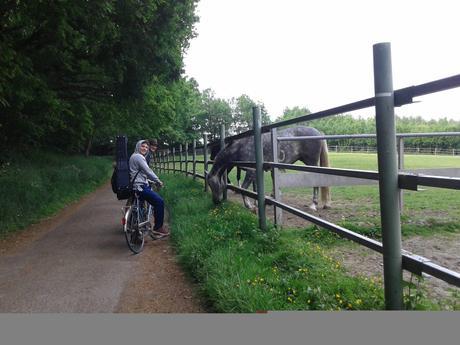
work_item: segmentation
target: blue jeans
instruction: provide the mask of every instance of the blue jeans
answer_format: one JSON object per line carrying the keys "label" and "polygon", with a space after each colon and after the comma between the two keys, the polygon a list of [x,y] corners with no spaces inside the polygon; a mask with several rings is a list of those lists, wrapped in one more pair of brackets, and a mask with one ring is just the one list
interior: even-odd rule
{"label": "blue jeans", "polygon": [[140,201],[146,200],[148,202],[152,205],[154,213],[154,230],[157,230],[163,226],[164,216],[164,202],[160,195],[155,192],[151,190],[150,186],[146,185],[142,187],[143,191],[140,194]]}

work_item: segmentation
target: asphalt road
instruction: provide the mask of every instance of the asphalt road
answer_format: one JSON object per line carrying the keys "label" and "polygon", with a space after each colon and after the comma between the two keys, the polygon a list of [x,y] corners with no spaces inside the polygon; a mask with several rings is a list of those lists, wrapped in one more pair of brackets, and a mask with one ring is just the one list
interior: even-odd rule
{"label": "asphalt road", "polygon": [[[46,230],[41,229],[33,241],[29,240],[26,231],[17,236],[14,250],[8,250],[0,255],[0,313],[28,313],[41,312],[54,313],[58,312],[75,313],[110,313],[115,311],[124,288],[140,269],[140,255],[132,255],[126,244],[121,226],[121,211],[124,201],[117,201],[108,184],[87,197],[64,216],[57,216],[55,220],[48,222]],[[8,246],[8,241],[1,246]]]}

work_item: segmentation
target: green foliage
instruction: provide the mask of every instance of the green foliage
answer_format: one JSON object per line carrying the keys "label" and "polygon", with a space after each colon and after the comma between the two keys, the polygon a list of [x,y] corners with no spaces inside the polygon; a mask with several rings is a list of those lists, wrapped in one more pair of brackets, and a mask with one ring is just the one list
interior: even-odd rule
{"label": "green foliage", "polygon": [[[175,82],[180,81],[183,66],[182,57],[190,39],[194,36],[193,26],[197,19],[195,12],[196,0],[166,1],[161,0],[123,1],[104,0],[100,1],[14,1],[6,0],[0,6],[0,114],[0,137],[2,149],[14,146],[38,145],[56,148],[69,152],[89,152],[92,146],[106,146],[114,136],[129,127],[140,128],[136,135],[148,136],[159,132],[174,117],[175,97],[182,97],[180,93],[174,94]],[[144,130],[139,117],[146,115],[147,128]]]}
{"label": "green foliage", "polygon": [[[307,115],[311,113],[309,109],[305,107],[300,107],[296,106],[292,108],[286,107],[283,112],[283,115],[277,118],[275,122],[279,122],[288,120]],[[301,122],[291,126],[303,125],[307,125],[307,123],[305,122]]]}
{"label": "green foliage", "polygon": [[232,118],[232,122],[230,130],[230,133],[240,133],[252,129],[253,125],[253,107],[258,105],[261,107],[262,125],[270,124],[271,122],[267,112],[263,103],[259,102],[257,103],[253,100],[248,96],[248,95],[244,94],[236,98],[232,98],[230,101],[233,111]]}
{"label": "green foliage", "polygon": [[195,129],[202,133],[208,133],[211,141],[218,139],[220,136],[220,125],[224,124],[227,129],[231,127],[232,121],[232,109],[228,101],[220,98],[216,98],[214,91],[210,89],[207,89],[202,92],[202,111],[198,113],[195,122]]}

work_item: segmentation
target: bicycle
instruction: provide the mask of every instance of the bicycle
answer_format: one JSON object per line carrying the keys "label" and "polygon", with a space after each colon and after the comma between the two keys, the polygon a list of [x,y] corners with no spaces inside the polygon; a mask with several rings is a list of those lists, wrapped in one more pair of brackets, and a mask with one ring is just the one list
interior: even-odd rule
{"label": "bicycle", "polygon": [[[143,249],[145,241],[144,237],[148,232],[153,240],[158,239],[151,233],[152,227],[151,221],[153,214],[153,207],[146,201],[140,201],[140,193],[137,191],[133,191],[127,202],[126,206],[122,208],[122,211],[124,216],[122,220],[124,235],[129,249],[135,254],[140,253]],[[155,190],[158,190],[161,186],[154,184]]]}

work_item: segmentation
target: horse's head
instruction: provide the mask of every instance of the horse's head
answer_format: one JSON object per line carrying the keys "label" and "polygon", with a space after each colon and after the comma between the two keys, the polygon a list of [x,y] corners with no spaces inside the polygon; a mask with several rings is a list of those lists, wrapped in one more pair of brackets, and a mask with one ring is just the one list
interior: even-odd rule
{"label": "horse's head", "polygon": [[216,158],[217,154],[221,151],[221,147],[220,142],[214,142],[209,145],[210,149],[210,159],[213,160]]}
{"label": "horse's head", "polygon": [[218,204],[222,201],[223,195],[223,190],[224,186],[222,182],[220,177],[216,174],[212,175],[208,175],[207,180],[207,182],[212,192],[212,196],[214,204]]}

